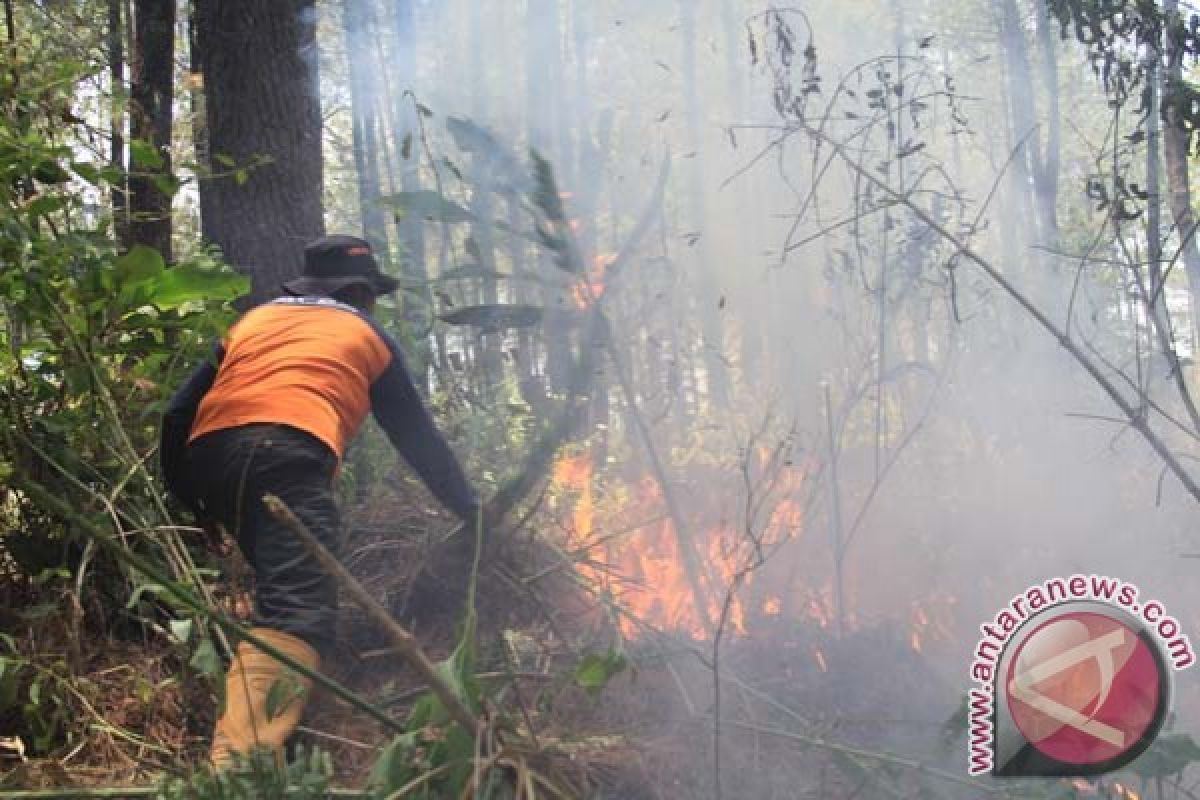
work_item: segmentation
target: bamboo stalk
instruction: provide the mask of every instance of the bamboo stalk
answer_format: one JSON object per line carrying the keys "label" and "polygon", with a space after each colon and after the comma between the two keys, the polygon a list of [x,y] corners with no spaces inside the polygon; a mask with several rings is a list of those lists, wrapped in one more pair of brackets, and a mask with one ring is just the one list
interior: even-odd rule
{"label": "bamboo stalk", "polygon": [[267,510],[292,531],[306,548],[321,564],[324,569],[340,583],[367,614],[384,630],[400,655],[417,673],[443,704],[452,719],[472,735],[481,730],[481,724],[462,699],[444,680],[433,661],[427,656],[414,636],[397,622],[390,614],[308,529],[283,501],[274,495],[268,494],[263,497],[263,503]]}

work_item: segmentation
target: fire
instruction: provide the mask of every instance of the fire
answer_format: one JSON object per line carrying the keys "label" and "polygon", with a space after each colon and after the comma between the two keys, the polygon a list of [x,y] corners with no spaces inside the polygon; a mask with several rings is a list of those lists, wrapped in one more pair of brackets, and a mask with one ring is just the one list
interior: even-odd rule
{"label": "fire", "polygon": [[[630,531],[622,535],[606,535],[607,524],[597,525],[597,490],[594,466],[588,454],[584,453],[561,457],[554,466],[551,482],[562,492],[563,510],[570,520],[571,547],[579,558],[578,571],[625,612],[620,623],[623,634],[632,639],[648,626],[685,632],[697,640],[709,639],[722,619],[725,633],[745,634],[748,614],[743,591],[730,593],[730,587],[745,589],[753,583],[755,573],[747,568],[753,553],[739,531],[726,524],[688,531],[683,542],[671,519],[664,517],[665,502],[658,484],[650,475],[616,493],[625,498],[612,521],[616,528]],[[799,505],[783,497],[770,516],[764,536],[773,542],[798,530],[802,517]],[[784,609],[784,598],[774,594],[758,605],[763,615],[780,615]],[[819,614],[825,619],[827,612],[818,604]],[[799,470],[794,478],[799,486]]]}
{"label": "fire", "polygon": [[928,641],[948,641],[952,636],[953,609],[957,602],[955,597],[947,593],[935,591],[923,600],[914,601],[910,613],[909,637],[910,645],[913,651],[920,653]]}
{"label": "fire", "polygon": [[602,296],[606,288],[605,280],[608,267],[616,260],[615,254],[601,254],[594,257],[591,266],[575,285],[570,289],[574,303],[579,310],[586,310],[596,300]]}
{"label": "fire", "polygon": [[589,456],[584,454],[571,457],[564,457],[555,464],[552,479],[557,485],[578,490],[579,495],[572,512],[573,532],[577,539],[584,540],[591,536],[594,520],[594,500],[592,490],[592,479],[593,465]]}

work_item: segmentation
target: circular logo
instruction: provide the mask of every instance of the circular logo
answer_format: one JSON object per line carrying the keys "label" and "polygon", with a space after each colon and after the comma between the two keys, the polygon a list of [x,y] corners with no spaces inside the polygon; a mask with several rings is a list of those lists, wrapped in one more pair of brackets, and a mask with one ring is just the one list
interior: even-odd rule
{"label": "circular logo", "polygon": [[1132,760],[1151,742],[1159,727],[1166,709],[1167,674],[1157,651],[1141,632],[1123,620],[1098,611],[1077,611],[1061,614],[1040,625],[1021,641],[1004,677],[1008,706],[1014,724],[1027,742],[1047,757],[1070,766],[1088,767]]}

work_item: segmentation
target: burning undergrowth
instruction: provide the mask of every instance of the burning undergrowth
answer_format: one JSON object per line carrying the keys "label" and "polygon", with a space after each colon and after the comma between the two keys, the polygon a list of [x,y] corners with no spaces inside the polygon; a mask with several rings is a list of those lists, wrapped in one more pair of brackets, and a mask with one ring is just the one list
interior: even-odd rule
{"label": "burning undergrowth", "polygon": [[[922,649],[923,642],[943,636],[938,610],[915,605],[880,623],[861,623],[851,608],[837,608],[831,579],[815,582],[788,561],[806,533],[810,465],[779,450],[751,448],[745,465],[730,472],[710,463],[678,471],[666,487],[652,472],[598,466],[589,450],[577,447],[556,459],[539,506],[522,527],[489,547],[480,580],[480,679],[496,699],[493,713],[510,715],[519,729],[532,732],[547,759],[576,775],[578,787],[610,798],[713,796],[713,731],[720,721],[723,783],[742,796],[768,796],[804,785],[826,797],[850,796],[871,780],[875,752],[896,751],[937,762],[940,726],[954,712],[955,692],[940,682]],[[428,516],[418,499],[368,502],[353,516],[356,532],[346,560],[371,591],[415,630],[433,657],[445,657],[454,646],[463,568],[446,549],[427,545]],[[402,715],[423,690],[364,618],[348,608],[335,675]],[[346,781],[361,781],[380,742],[376,728],[326,699],[315,711],[308,736],[332,751]],[[705,487],[724,486],[733,496],[751,485],[750,503],[738,504]]]}
{"label": "burning undergrowth", "polygon": [[[873,780],[880,752],[897,751],[935,762],[939,726],[953,710],[953,693],[940,684],[920,646],[938,635],[937,610],[914,606],[879,624],[860,622],[852,603],[839,608],[828,570],[798,569],[795,559],[814,525],[809,510],[812,464],[779,448],[745,448],[745,464],[730,467],[708,462],[675,467],[670,481],[596,458],[587,448],[574,447],[555,460],[539,500],[487,546],[479,580],[478,678],[485,691],[484,716],[501,719],[537,743],[535,762],[568,779],[579,797],[713,797],[717,770],[729,796],[794,796],[799,787],[825,798],[849,797]],[[455,525],[415,488],[363,499],[349,511],[344,561],[368,590],[410,628],[433,659],[447,658],[458,639],[467,570],[461,546],[435,542]],[[324,670],[398,720],[404,720],[426,689],[361,611],[346,602],[337,650]],[[332,753],[340,785],[363,785],[388,738],[376,723],[320,692],[301,731],[301,738]],[[152,739],[193,764],[203,759],[212,712],[200,682],[180,690],[158,691]],[[120,775],[89,775],[86,782],[123,782],[168,765],[169,759],[139,752],[140,744],[98,734],[81,745],[77,764],[123,764]],[[143,727],[129,712],[144,705],[126,684],[137,671],[105,669],[98,659],[95,713],[129,728]],[[126,663],[156,663],[179,655],[159,641],[144,658],[123,649],[118,655]],[[245,618],[244,581],[221,593],[227,611]],[[226,558],[222,585],[239,571],[232,551]],[[905,774],[879,773],[900,788],[915,778]],[[714,769],[714,731],[719,725],[721,765]]]}

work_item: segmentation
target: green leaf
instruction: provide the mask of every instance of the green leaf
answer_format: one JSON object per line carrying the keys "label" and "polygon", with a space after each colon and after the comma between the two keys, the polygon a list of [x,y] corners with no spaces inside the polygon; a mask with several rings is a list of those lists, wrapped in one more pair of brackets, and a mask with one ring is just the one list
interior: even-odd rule
{"label": "green leaf", "polygon": [[597,692],[604,688],[612,678],[627,667],[627,661],[622,653],[611,650],[602,655],[592,653],[586,655],[582,658],[575,671],[575,682],[581,687],[592,692]]}
{"label": "green leaf", "polygon": [[165,263],[160,253],[153,248],[140,244],[134,246],[129,252],[117,258],[115,262],[116,274],[119,284],[123,285],[129,283],[140,282],[154,277],[162,273],[165,268]]}
{"label": "green leaf", "polygon": [[201,674],[218,680],[223,672],[222,661],[213,644],[211,639],[206,638],[199,643],[189,662],[189,666]]}
{"label": "green leaf", "polygon": [[303,696],[306,692],[305,686],[293,673],[289,672],[282,677],[274,681],[268,691],[265,706],[266,715],[268,720],[273,720],[286,710],[294,701]]}
{"label": "green leaf", "polygon": [[158,595],[167,591],[162,585],[154,583],[142,583],[136,587],[126,605],[126,610],[132,610],[140,603],[144,594]]}
{"label": "green leaf", "polygon": [[181,644],[185,644],[190,640],[194,624],[193,620],[189,619],[175,619],[169,621],[168,625],[172,638],[177,642]]}
{"label": "green leaf", "polygon": [[180,182],[174,175],[166,173],[161,173],[153,175],[151,180],[160,193],[168,197],[173,197],[178,191],[180,186]]}
{"label": "green leaf", "polygon": [[20,661],[0,656],[0,712],[5,712],[11,709],[17,704],[24,664]]}
{"label": "green leaf", "polygon": [[49,185],[60,185],[66,183],[70,178],[69,173],[55,160],[51,158],[47,158],[37,163],[33,168],[33,177],[41,183]]}
{"label": "green leaf", "polygon": [[432,189],[401,192],[380,198],[381,203],[409,215],[451,223],[472,222],[476,217],[467,210]]}
{"label": "green leaf", "polygon": [[530,153],[533,164],[533,176],[534,180],[533,201],[550,222],[566,223],[566,215],[562,200],[556,181],[552,165],[536,149],[531,149]]}
{"label": "green leaf", "polygon": [[152,285],[148,302],[163,310],[172,309],[191,302],[232,300],[248,292],[250,285],[249,278],[227,270],[211,270],[189,265],[181,265],[163,272]]}
{"label": "green leaf", "polygon": [[373,791],[380,796],[385,797],[398,790],[415,777],[414,763],[417,744],[416,733],[410,732],[394,737],[390,743],[383,748],[371,769],[368,784]]}
{"label": "green leaf", "polygon": [[154,170],[160,169],[165,165],[161,154],[153,144],[140,139],[132,139],[129,144],[131,164],[136,167]]}
{"label": "green leaf", "polygon": [[34,198],[27,207],[27,213],[32,217],[44,216],[61,210],[67,206],[69,202],[69,198],[63,195],[49,194],[41,194]]}
{"label": "green leaf", "polygon": [[93,164],[86,162],[73,162],[71,166],[73,171],[83,180],[93,185],[100,185],[103,181],[101,171]]}

